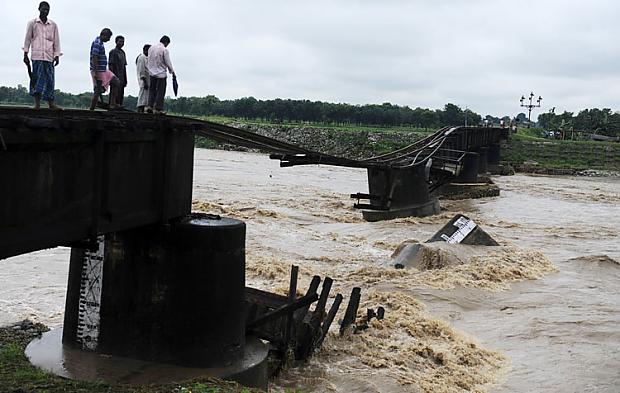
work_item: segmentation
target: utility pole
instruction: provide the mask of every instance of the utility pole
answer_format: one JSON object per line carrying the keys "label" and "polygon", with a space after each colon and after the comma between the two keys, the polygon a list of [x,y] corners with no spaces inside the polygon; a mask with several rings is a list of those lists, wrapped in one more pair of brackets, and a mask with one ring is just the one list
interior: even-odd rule
{"label": "utility pole", "polygon": [[[523,107],[528,108],[528,122],[531,123],[531,113],[533,108],[542,106],[540,104],[541,100],[542,102],[542,98],[540,95],[536,101],[536,104],[533,104],[533,97],[535,96],[533,92],[531,92],[529,96],[529,104],[525,103],[524,104],[525,98],[525,96],[522,96],[520,100],[520,106]],[[529,123],[528,126],[529,128]]]}

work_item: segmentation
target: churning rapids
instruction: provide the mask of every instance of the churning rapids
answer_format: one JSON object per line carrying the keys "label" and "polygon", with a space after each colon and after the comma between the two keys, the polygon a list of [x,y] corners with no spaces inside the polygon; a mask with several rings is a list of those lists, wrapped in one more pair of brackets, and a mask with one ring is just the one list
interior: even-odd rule
{"label": "churning rapids", "polygon": [[[360,334],[330,335],[319,353],[304,366],[286,371],[270,385],[275,392],[295,386],[303,391],[372,392],[453,392],[474,391],[507,392],[620,392],[620,178],[595,178],[516,176],[494,178],[501,189],[501,197],[457,202],[442,201],[442,214],[428,218],[412,218],[373,223],[364,222],[347,195],[367,191],[365,170],[315,166],[279,168],[277,163],[260,154],[196,149],[193,209],[243,219],[247,225],[246,258],[246,283],[251,286],[285,293],[291,264],[300,265],[300,290],[305,290],[313,274],[334,278],[333,294],[341,292],[347,302],[352,286],[362,286],[361,315],[369,307],[385,306],[387,316]],[[57,248],[0,261],[0,326],[27,318],[55,327],[62,323],[70,250]],[[395,270],[390,266],[390,256],[403,241],[425,241],[458,212],[475,220],[502,245],[458,265],[423,271],[413,269]]]}

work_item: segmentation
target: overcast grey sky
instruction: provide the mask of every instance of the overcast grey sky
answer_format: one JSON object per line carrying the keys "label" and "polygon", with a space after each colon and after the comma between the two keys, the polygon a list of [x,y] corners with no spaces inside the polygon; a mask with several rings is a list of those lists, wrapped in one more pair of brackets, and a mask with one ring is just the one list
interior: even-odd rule
{"label": "overcast grey sky", "polygon": [[[221,100],[252,96],[261,99],[285,98],[361,104],[386,102],[413,107],[439,108],[450,102],[484,115],[515,115],[520,112],[519,97],[532,91],[543,97],[542,106],[533,116],[556,106],[556,113],[595,107],[620,110],[620,55],[617,40],[620,35],[620,2],[613,0],[375,0],[314,0],[310,1],[278,0],[175,0],[171,1],[139,0],[92,2],[81,0],[52,0],[50,16],[59,26],[63,55],[56,71],[58,89],[74,93],[91,91],[88,58],[91,43],[103,27],[125,36],[130,78],[127,94],[137,95],[134,60],[144,43],[156,43],[164,33],[171,37],[170,53],[180,84],[180,94],[187,96],[217,95]],[[0,50],[0,85],[28,84],[21,52],[27,20],[37,17],[38,1],[3,0]],[[115,45],[111,42],[105,45],[108,52]]]}

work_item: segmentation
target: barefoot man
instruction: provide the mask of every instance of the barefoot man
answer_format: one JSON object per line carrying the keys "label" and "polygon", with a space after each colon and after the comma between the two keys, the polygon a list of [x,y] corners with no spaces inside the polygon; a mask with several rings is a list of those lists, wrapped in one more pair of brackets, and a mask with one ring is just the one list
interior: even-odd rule
{"label": "barefoot man", "polygon": [[91,102],[90,111],[96,108],[100,95],[107,90],[108,86],[113,86],[110,90],[110,101],[108,109],[116,109],[117,105],[117,88],[121,83],[119,79],[113,72],[108,69],[108,62],[105,50],[104,43],[108,42],[112,35],[112,31],[108,28],[104,28],[91,44],[90,57],[91,57],[90,66],[90,70],[94,88],[94,93]]}
{"label": "barefoot man", "polygon": [[26,34],[23,49],[24,54],[23,60],[26,65],[30,66],[29,52],[31,52],[32,64],[32,70],[30,88],[30,95],[34,96],[35,104],[35,109],[39,109],[41,99],[48,101],[49,108],[54,109],[59,109],[55,104],[55,72],[54,67],[59,64],[59,58],[62,54],[60,48],[60,42],[57,24],[48,18],[50,7],[48,2],[44,1],[39,4],[39,17],[29,22],[27,26]]}

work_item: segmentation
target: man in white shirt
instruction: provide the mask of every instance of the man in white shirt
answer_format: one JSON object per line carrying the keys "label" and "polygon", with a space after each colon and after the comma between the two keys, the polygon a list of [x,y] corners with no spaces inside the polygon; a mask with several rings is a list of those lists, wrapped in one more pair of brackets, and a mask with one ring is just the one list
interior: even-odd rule
{"label": "man in white shirt", "polygon": [[32,20],[28,23],[23,48],[23,60],[26,65],[30,66],[31,62],[28,55],[30,50],[32,59],[32,68],[30,88],[30,94],[35,98],[35,108],[40,109],[40,99],[47,101],[50,109],[61,109],[55,103],[55,72],[54,67],[59,64],[59,58],[62,54],[60,48],[60,42],[57,24],[48,18],[50,7],[48,2],[44,1],[40,3],[38,10],[40,14],[38,18]]}
{"label": "man in white shirt", "polygon": [[139,94],[137,104],[137,110],[140,114],[144,112],[145,108],[148,104],[149,90],[150,79],[150,75],[147,68],[148,56],[148,52],[151,45],[147,44],[144,45],[142,53],[136,58],[136,70],[139,86]]}
{"label": "man in white shirt", "polygon": [[148,59],[147,66],[150,76],[149,97],[148,104],[146,108],[146,113],[153,113],[164,114],[163,110],[167,79],[167,73],[169,72],[175,77],[175,74],[167,47],[170,43],[170,38],[164,35],[158,44],[151,47],[148,52]]}

